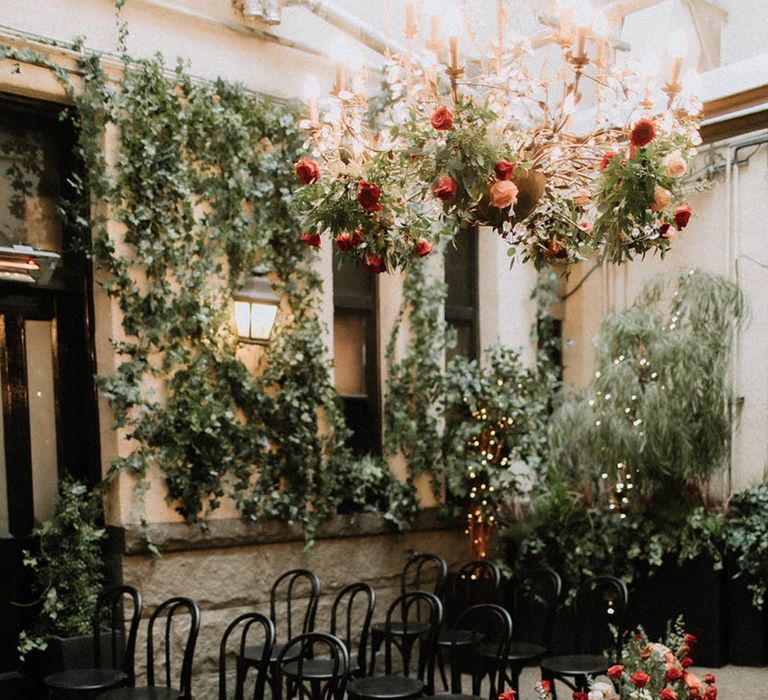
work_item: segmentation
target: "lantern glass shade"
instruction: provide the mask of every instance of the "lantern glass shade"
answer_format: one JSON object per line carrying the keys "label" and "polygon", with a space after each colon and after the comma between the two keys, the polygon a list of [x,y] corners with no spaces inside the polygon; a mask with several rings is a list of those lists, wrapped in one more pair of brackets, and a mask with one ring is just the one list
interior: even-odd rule
{"label": "lantern glass shade", "polygon": [[245,280],[244,284],[234,295],[234,310],[236,330],[241,341],[256,343],[268,343],[276,318],[280,300],[273,290],[268,280],[261,275],[253,274]]}

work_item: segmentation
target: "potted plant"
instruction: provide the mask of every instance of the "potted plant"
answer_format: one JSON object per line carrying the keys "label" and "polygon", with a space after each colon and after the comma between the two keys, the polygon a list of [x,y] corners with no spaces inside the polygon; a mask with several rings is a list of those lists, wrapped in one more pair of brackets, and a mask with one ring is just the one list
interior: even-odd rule
{"label": "potted plant", "polygon": [[[96,492],[91,491],[82,483],[66,478],[60,484],[59,497],[53,516],[34,529],[33,534],[39,543],[36,551],[24,550],[24,564],[32,570],[34,590],[39,596],[35,603],[40,605],[40,612],[34,625],[20,634],[18,648],[20,659],[28,664],[27,669],[32,677],[41,678],[56,671],[93,665],[92,627],[96,601],[104,582],[104,568],[101,544],[107,535],[105,529],[98,524],[100,501]],[[31,652],[40,652],[27,659]]]}

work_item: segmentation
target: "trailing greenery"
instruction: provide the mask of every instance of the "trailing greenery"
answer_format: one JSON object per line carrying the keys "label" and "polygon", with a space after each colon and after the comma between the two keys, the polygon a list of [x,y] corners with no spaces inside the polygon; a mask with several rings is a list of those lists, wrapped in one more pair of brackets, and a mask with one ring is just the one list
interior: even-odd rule
{"label": "trailing greenery", "polygon": [[59,487],[59,497],[53,517],[34,529],[32,534],[39,542],[38,554],[25,550],[23,564],[33,571],[33,590],[40,598],[42,605],[40,614],[34,627],[29,631],[22,631],[17,644],[21,661],[32,650],[45,650],[50,635],[75,636],[91,634],[96,601],[104,580],[104,567],[101,545],[106,536],[106,531],[97,524],[101,508],[100,496],[89,490],[84,484],[64,478]]}
{"label": "trailing greenery", "polygon": [[[426,260],[419,259],[412,262],[403,280],[403,300],[386,349],[388,372],[384,410],[384,449],[389,455],[401,451],[407,462],[410,480],[422,474],[430,474],[435,493],[440,493],[443,470],[442,445],[444,400],[444,372],[446,351],[454,345],[455,339],[446,326],[442,310],[447,291],[445,283],[430,276]],[[401,329],[407,317],[409,333],[404,355],[398,362],[394,358]]]}

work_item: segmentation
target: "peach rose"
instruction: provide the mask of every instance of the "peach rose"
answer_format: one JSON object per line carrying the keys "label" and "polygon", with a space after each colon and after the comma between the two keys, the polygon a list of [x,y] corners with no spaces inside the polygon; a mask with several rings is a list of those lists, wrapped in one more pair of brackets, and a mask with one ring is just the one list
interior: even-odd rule
{"label": "peach rose", "polygon": [[664,188],[658,185],[654,186],[654,199],[651,208],[653,212],[659,211],[665,208],[670,204],[672,196],[670,192]]}
{"label": "peach rose", "polygon": [[687,170],[687,165],[679,150],[674,150],[665,156],[662,161],[665,169],[664,174],[669,177],[679,178],[686,174]]}
{"label": "peach rose", "polygon": [[697,675],[690,673],[686,673],[684,680],[686,685],[690,689],[700,689],[701,685],[701,681]]}
{"label": "peach rose", "polygon": [[514,183],[508,180],[501,180],[494,183],[490,189],[490,205],[497,208],[506,208],[512,206],[517,202],[518,188]]}

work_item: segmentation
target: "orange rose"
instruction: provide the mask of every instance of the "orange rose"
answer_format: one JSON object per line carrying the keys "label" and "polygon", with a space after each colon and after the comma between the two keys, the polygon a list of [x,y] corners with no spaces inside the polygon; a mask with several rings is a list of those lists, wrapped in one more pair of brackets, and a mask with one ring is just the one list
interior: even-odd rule
{"label": "orange rose", "polygon": [[656,185],[654,188],[654,199],[650,209],[655,212],[665,208],[671,203],[671,193],[663,187]]}
{"label": "orange rose", "polygon": [[506,208],[512,206],[517,202],[518,188],[514,183],[508,180],[501,180],[494,183],[490,189],[490,205],[497,208]]}

